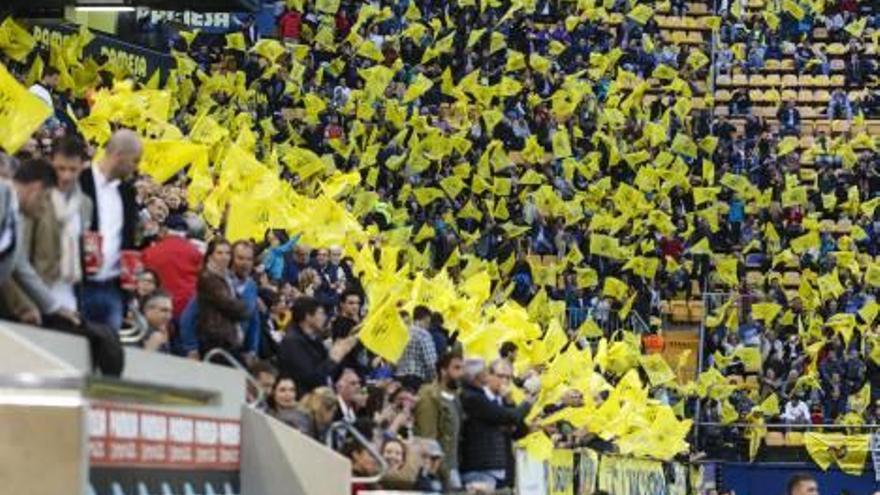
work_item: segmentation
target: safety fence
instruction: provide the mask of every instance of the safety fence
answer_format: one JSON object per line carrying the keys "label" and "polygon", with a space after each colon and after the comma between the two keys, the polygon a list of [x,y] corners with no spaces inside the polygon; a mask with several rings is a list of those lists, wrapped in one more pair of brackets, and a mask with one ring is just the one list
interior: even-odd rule
{"label": "safety fence", "polygon": [[548,460],[538,460],[520,449],[516,453],[516,495],[591,495],[602,491],[616,495],[684,495],[702,493],[706,483],[703,465],[677,461],[665,462],[601,453],[591,449],[581,448],[577,449],[554,449]]}

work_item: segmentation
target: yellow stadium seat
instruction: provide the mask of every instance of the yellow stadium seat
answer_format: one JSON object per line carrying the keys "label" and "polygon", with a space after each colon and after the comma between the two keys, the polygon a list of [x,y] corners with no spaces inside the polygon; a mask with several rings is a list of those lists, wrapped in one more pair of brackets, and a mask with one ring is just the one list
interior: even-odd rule
{"label": "yellow stadium seat", "polygon": [[761,102],[766,101],[764,94],[764,92],[759,89],[752,89],[750,90],[749,91],[749,98],[754,102]]}
{"label": "yellow stadium seat", "polygon": [[688,303],[688,309],[689,321],[694,322],[701,322],[703,317],[703,308],[704,308],[702,300],[689,300]]}
{"label": "yellow stadium seat", "polygon": [[806,87],[813,86],[814,84],[814,77],[811,75],[807,74],[803,74],[798,77],[798,84],[802,87]]}
{"label": "yellow stadium seat", "polygon": [[828,33],[826,29],[821,27],[818,27],[813,29],[813,35],[814,39],[827,39],[828,37]]}
{"label": "yellow stadium seat", "polygon": [[716,106],[714,110],[714,115],[718,117],[724,116],[725,117],[729,115],[729,107],[725,105],[721,105],[723,106]]}
{"label": "yellow stadium seat", "polygon": [[764,70],[769,71],[767,72],[778,71],[781,69],[781,65],[780,61],[773,59],[768,59],[765,63]]}
{"label": "yellow stadium seat", "polygon": [[765,83],[765,79],[763,75],[759,74],[754,74],[749,77],[749,82],[750,86],[754,87],[757,86],[763,86]]}
{"label": "yellow stadium seat", "polygon": [[785,434],[785,445],[793,447],[802,447],[804,444],[804,436],[802,432],[791,431]]}
{"label": "yellow stadium seat", "polygon": [[841,219],[836,223],[835,228],[833,232],[839,234],[849,234],[852,229],[852,222],[848,219]]}
{"label": "yellow stadium seat", "polygon": [[818,90],[814,93],[814,97],[813,101],[821,103],[827,103],[831,98],[829,91],[824,89],[822,90]]}
{"label": "yellow stadium seat", "polygon": [[802,103],[809,103],[813,102],[813,93],[811,90],[802,88],[798,93],[798,101]]}
{"label": "yellow stadium seat", "polygon": [[787,74],[782,77],[782,85],[785,87],[798,87],[799,85],[797,75]]}
{"label": "yellow stadium seat", "polygon": [[845,68],[845,63],[843,59],[832,59],[830,62],[830,69],[833,71],[844,71],[846,67]]}
{"label": "yellow stadium seat", "polygon": [[785,446],[785,436],[779,431],[768,431],[766,437],[764,437],[764,443],[769,447],[781,447]]}
{"label": "yellow stadium seat", "polygon": [[765,75],[764,84],[768,86],[778,87],[781,83],[781,78],[779,74],[770,74],[766,76]]}
{"label": "yellow stadium seat", "polygon": [[835,227],[834,220],[826,219],[819,222],[819,228],[820,232],[825,233],[829,233],[833,231]]}
{"label": "yellow stadium seat", "polygon": [[850,123],[845,120],[835,120],[831,122],[831,129],[832,133],[841,133],[848,132],[850,128]]}
{"label": "yellow stadium seat", "polygon": [[807,107],[798,108],[800,109],[802,119],[811,119],[817,117],[819,114],[819,110],[814,107],[809,106]]}
{"label": "yellow stadium seat", "polygon": [[704,40],[701,32],[697,31],[690,31],[687,36],[687,41],[692,44],[703,44]]}
{"label": "yellow stadium seat", "polygon": [[746,76],[742,74],[736,74],[733,76],[733,80],[732,82],[734,86],[748,86],[748,80]]}
{"label": "yellow stadium seat", "polygon": [[689,317],[688,314],[687,302],[683,300],[675,300],[670,302],[670,307],[671,317],[673,321],[682,322],[687,322]]}
{"label": "yellow stadium seat", "polygon": [[800,282],[800,276],[799,272],[792,271],[788,271],[784,273],[782,281],[783,286],[788,287],[795,287],[799,286]]}
{"label": "yellow stadium seat", "polygon": [[759,271],[748,271],[746,274],[746,281],[749,286],[757,287],[763,284],[764,278],[763,272]]}
{"label": "yellow stadium seat", "polygon": [[726,86],[730,86],[732,83],[730,76],[724,75],[718,75],[716,79],[716,85],[721,87]]}
{"label": "yellow stadium seat", "polygon": [[814,144],[814,140],[813,136],[809,135],[805,135],[800,137],[799,143],[802,148],[809,148]]}
{"label": "yellow stadium seat", "polygon": [[782,70],[786,71],[790,71],[795,69],[795,65],[794,60],[790,59],[783,59],[781,62],[781,66]]}
{"label": "yellow stadium seat", "polygon": [[781,97],[783,101],[795,101],[799,98],[798,97],[797,91],[788,89],[786,89],[781,92]]}
{"label": "yellow stadium seat", "polygon": [[826,52],[830,55],[841,55],[846,54],[848,50],[843,44],[838,42],[834,42],[827,45]]}
{"label": "yellow stadium seat", "polygon": [[830,85],[830,81],[828,76],[821,74],[822,75],[818,75],[814,76],[813,80],[813,84],[816,86],[821,87],[826,87]]}
{"label": "yellow stadium seat", "polygon": [[844,75],[840,74],[830,76],[829,82],[830,86],[837,87],[842,87],[846,85],[846,79]]}
{"label": "yellow stadium seat", "polygon": [[704,14],[708,14],[709,12],[707,4],[702,2],[696,3],[689,3],[689,13],[699,15]]}

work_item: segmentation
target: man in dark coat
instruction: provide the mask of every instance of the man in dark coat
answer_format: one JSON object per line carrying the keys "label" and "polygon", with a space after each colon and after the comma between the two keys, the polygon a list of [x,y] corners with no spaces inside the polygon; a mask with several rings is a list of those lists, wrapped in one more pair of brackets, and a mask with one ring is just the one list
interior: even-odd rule
{"label": "man in dark coat", "polygon": [[324,308],[317,300],[311,297],[300,297],[294,301],[292,306],[293,320],[292,326],[287,332],[280,345],[279,356],[279,367],[282,374],[292,377],[296,384],[297,391],[300,397],[321,386],[330,386],[341,370],[340,364],[358,342],[357,332],[336,341],[328,352],[324,344],[326,316]]}
{"label": "man in dark coat", "polygon": [[526,400],[518,406],[513,405],[507,397],[512,377],[512,366],[505,360],[497,360],[491,364],[485,377],[485,386],[480,387],[480,381],[472,381],[465,386],[461,398],[465,414],[461,455],[461,473],[462,483],[466,486],[477,483],[493,489],[510,485],[510,466],[512,438],[515,432],[523,426],[523,421],[532,405],[532,400]]}

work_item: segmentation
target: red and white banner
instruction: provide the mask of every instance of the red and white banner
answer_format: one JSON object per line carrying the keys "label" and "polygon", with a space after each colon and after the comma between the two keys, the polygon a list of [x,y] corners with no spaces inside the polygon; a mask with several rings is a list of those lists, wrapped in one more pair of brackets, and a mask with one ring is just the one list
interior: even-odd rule
{"label": "red and white banner", "polygon": [[91,466],[96,467],[130,467],[201,470],[238,470],[240,447],[240,422],[199,416],[163,412],[113,405],[97,404],[90,407],[88,421]]}

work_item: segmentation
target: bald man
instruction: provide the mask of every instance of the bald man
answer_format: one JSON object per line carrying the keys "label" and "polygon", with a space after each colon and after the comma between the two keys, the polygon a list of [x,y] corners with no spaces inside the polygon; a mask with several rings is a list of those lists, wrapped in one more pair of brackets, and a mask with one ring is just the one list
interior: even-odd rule
{"label": "bald man", "polygon": [[135,190],[129,179],[135,173],[143,152],[143,147],[139,136],[131,130],[119,130],[108,140],[103,158],[82,172],[79,179],[82,191],[89,196],[93,204],[92,230],[86,234],[90,247],[98,247],[101,256],[94,257],[84,249],[84,255],[90,259],[84,261],[85,278],[80,291],[80,308],[85,320],[107,325],[117,331],[121,328],[125,310],[124,303],[124,294],[120,286],[120,268],[121,252],[135,248],[135,235],[138,219],[138,210]]}

